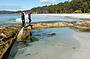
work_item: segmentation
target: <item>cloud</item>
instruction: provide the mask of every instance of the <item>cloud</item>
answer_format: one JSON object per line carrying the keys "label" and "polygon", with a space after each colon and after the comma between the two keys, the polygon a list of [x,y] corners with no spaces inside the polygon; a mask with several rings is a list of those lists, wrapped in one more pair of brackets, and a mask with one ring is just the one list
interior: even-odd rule
{"label": "cloud", "polygon": [[41,3],[53,3],[57,0],[40,0]]}

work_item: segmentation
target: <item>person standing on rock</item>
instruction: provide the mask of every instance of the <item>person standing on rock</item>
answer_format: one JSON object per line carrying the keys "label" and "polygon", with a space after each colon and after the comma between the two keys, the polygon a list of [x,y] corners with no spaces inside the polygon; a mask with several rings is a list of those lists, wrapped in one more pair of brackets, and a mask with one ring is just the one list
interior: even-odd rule
{"label": "person standing on rock", "polygon": [[22,12],[21,14],[22,26],[23,27],[25,27],[25,12]]}
{"label": "person standing on rock", "polygon": [[31,16],[32,12],[31,9],[28,15],[29,23],[30,27],[32,25],[30,24],[31,22]]}

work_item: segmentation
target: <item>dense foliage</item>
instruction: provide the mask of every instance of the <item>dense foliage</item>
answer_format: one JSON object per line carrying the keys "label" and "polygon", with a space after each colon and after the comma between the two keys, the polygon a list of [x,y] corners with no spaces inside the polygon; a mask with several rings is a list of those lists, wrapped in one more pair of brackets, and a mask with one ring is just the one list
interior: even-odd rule
{"label": "dense foliage", "polygon": [[33,12],[34,13],[72,13],[76,11],[77,10],[81,10],[82,13],[85,13],[90,12],[90,0],[73,0],[69,2],[67,1],[63,2],[59,2],[61,3],[55,5],[45,6],[33,8],[31,9]]}

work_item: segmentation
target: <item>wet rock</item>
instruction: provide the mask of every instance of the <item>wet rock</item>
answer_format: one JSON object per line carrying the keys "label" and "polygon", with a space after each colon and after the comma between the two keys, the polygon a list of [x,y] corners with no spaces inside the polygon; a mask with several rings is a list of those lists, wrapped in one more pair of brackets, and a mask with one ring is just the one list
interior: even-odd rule
{"label": "wet rock", "polygon": [[24,55],[26,56],[31,55],[29,52],[28,54]]}
{"label": "wet rock", "polygon": [[56,33],[49,33],[48,35],[52,36],[50,35],[56,35]]}
{"label": "wet rock", "polygon": [[90,21],[78,21],[74,24],[77,26],[81,26],[90,27]]}
{"label": "wet rock", "polygon": [[39,28],[51,28],[64,27],[72,27],[74,25],[72,23],[62,22],[57,22],[53,23],[37,23],[32,25],[32,27],[36,29]]}
{"label": "wet rock", "polygon": [[78,22],[74,23],[74,27],[80,30],[81,31],[90,31],[90,21],[76,21]]}
{"label": "wet rock", "polygon": [[89,31],[90,29],[89,27],[85,27],[77,26],[75,27],[82,31]]}
{"label": "wet rock", "polygon": [[16,24],[12,25],[0,26],[0,53],[1,51],[0,55],[0,59],[2,58],[4,54],[11,45],[14,40],[16,39],[16,35],[17,35],[21,27],[22,26],[20,26]]}
{"label": "wet rock", "polygon": [[72,49],[76,49],[76,47],[72,47]]}

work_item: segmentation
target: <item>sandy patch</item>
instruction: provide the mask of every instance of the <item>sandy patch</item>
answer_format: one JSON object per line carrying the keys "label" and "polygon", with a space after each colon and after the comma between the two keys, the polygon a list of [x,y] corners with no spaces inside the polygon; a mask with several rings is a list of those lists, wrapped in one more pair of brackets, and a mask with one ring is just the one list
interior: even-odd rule
{"label": "sandy patch", "polygon": [[72,56],[71,59],[90,59],[90,33],[75,33],[77,34],[73,35],[74,38],[80,42],[80,48],[78,49],[77,50]]}
{"label": "sandy patch", "polygon": [[32,14],[35,15],[44,15],[57,16],[65,16],[75,18],[83,18],[90,19],[90,14]]}

